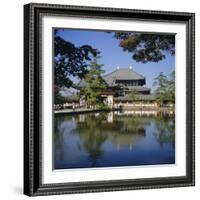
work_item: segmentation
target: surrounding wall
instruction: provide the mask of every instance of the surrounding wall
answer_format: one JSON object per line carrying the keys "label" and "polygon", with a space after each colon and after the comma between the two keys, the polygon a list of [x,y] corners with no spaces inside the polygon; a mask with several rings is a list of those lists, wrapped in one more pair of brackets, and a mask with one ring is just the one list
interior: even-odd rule
{"label": "surrounding wall", "polygon": [[[29,199],[22,194],[23,176],[23,92],[23,10],[23,4],[30,2],[25,0],[7,0],[1,1],[0,24],[1,22],[0,41],[1,58],[0,89],[1,93],[0,104],[0,120],[1,124],[0,155],[1,160],[0,169],[0,199],[12,200],[25,199]],[[182,199],[199,199],[200,191],[200,137],[199,133],[200,129],[200,67],[200,60],[198,56],[196,62],[196,77],[198,77],[196,81],[197,90],[196,91],[197,96],[196,101],[197,105],[196,112],[197,110],[196,141],[196,187],[161,189],[118,192],[84,194],[44,197],[37,197],[33,199],[55,199],[93,200],[116,199],[114,200],[127,199],[138,199],[142,200],[151,199],[157,200]],[[138,9],[164,10],[177,11],[196,12],[196,56],[200,54],[200,9],[198,4],[199,0],[166,0],[168,1],[154,0],[149,1],[147,0],[91,0],[53,0],[39,1],[35,0],[35,2],[69,4],[95,6],[118,7]]]}

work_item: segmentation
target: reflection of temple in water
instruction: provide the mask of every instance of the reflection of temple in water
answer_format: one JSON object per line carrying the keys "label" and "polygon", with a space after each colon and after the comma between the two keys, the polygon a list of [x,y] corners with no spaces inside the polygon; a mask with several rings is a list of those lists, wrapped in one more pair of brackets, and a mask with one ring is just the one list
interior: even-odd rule
{"label": "reflection of temple in water", "polygon": [[107,115],[107,122],[109,123],[113,123],[114,117],[115,116],[126,116],[133,117],[131,116],[140,117],[151,117],[168,116],[174,116],[175,112],[171,110],[167,111],[162,111],[162,112],[154,110],[145,111],[129,110],[125,110],[121,111],[117,111],[109,112]]}
{"label": "reflection of temple in water", "polygon": [[[126,147],[127,149],[127,146],[130,151],[132,150],[135,143],[144,138],[145,138],[145,128],[149,123],[149,119],[145,117],[141,119],[141,117],[137,118],[137,116],[132,113],[132,117],[127,118],[127,113],[125,112],[122,113],[118,112],[109,112],[105,113],[96,113],[80,114],[78,120],[77,124],[78,128],[82,130],[86,134],[81,134],[82,141],[86,141],[85,142],[89,139],[93,138],[92,142],[96,140],[98,135],[101,135],[101,138],[105,136],[107,140],[108,140],[115,146],[117,151],[120,151],[122,147]],[[80,132],[75,130],[74,130],[76,132]]]}
{"label": "reflection of temple in water", "polygon": [[109,135],[109,138],[112,143],[116,146],[117,151],[119,151],[122,149],[120,148],[127,147],[128,145],[129,151],[132,151],[134,144],[135,144],[140,140],[145,138],[145,129],[141,130],[139,130],[141,131],[135,134],[114,134]]}
{"label": "reflection of temple in water", "polygon": [[79,114],[79,121],[81,122],[85,122],[86,116],[85,114]]}
{"label": "reflection of temple in water", "polygon": [[[171,118],[170,113],[164,113],[145,111],[140,112],[138,111],[114,111],[112,112],[96,112],[84,113],[71,116],[67,115],[62,117],[57,117],[55,121],[55,133],[54,137],[55,141],[54,145],[56,158],[56,162],[58,162],[58,166],[65,167],[65,163],[69,163],[73,166],[79,166],[79,163],[84,162],[88,162],[89,167],[99,166],[101,161],[105,159],[104,155],[126,155],[123,153],[136,153],[138,146],[146,144],[146,140],[147,140],[153,136],[155,144],[160,144],[159,152],[167,146],[165,145],[171,145],[174,151],[175,143],[174,131],[175,125],[174,117]],[[150,133],[151,137],[148,137]],[[81,160],[85,158],[85,161]]]}
{"label": "reflection of temple in water", "polygon": [[[174,111],[171,110],[167,111],[162,111],[162,112],[154,110],[145,110],[141,111],[135,110],[122,110],[124,111],[119,111],[107,112],[106,114],[107,118],[107,122],[109,123],[113,123],[114,117],[115,116],[130,116],[143,117],[141,116],[149,117],[153,116],[154,117],[162,116],[169,115],[167,116],[172,116],[174,115]],[[88,113],[79,114],[79,122],[85,122],[87,114]],[[97,117],[101,114],[99,113],[95,113],[95,117]]]}
{"label": "reflection of temple in water", "polygon": [[[111,112],[94,114],[90,114],[90,116],[94,116],[93,117],[92,121],[96,121],[96,122],[101,118],[100,123],[96,125],[96,129],[98,129],[100,133],[101,134],[107,137],[108,140],[111,141],[114,146],[116,146],[116,150],[119,151],[123,148],[127,148],[128,146],[129,151],[132,151],[134,144],[135,144],[139,141],[145,138],[146,133],[146,129],[144,128],[149,125],[150,125],[151,117],[156,117],[155,119],[165,116],[169,116],[174,115],[174,112],[168,112],[148,111],[115,111]],[[88,120],[88,114],[87,117],[83,114],[83,115],[79,116],[79,122],[84,122]],[[157,137],[159,143],[162,143],[163,137],[165,135],[163,131],[163,134],[159,132],[159,137]],[[172,130],[171,129],[172,135],[172,140],[174,131]],[[93,133],[91,134],[95,134],[95,129],[93,129]],[[90,123],[87,124],[90,125]],[[158,126],[158,124],[155,125]],[[165,137],[164,140],[166,140]],[[101,117],[104,116],[103,118]]]}
{"label": "reflection of temple in water", "polygon": [[108,123],[112,123],[114,119],[114,116],[131,116],[129,117],[134,116],[157,116],[159,114],[158,111],[137,111],[131,110],[133,111],[129,110],[123,110],[123,112],[121,111],[117,111],[109,112],[107,116],[107,121]]}

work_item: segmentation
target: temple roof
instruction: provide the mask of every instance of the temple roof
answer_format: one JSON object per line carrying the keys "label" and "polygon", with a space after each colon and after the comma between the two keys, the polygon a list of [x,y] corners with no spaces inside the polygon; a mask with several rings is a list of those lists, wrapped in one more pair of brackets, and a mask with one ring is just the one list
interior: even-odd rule
{"label": "temple roof", "polygon": [[[121,69],[116,69],[116,70],[110,73],[103,76],[102,77],[109,86],[115,86],[116,84],[116,80],[143,80],[143,81],[145,85],[145,77],[141,75],[133,70],[129,68],[119,68]],[[133,88],[137,90],[138,91],[144,91],[149,90],[151,89],[140,86],[130,86],[130,88]],[[81,79],[77,86],[80,87],[84,87],[88,84],[83,80],[85,79]],[[129,87],[128,85],[127,88]]]}
{"label": "temple roof", "polygon": [[129,68],[121,68],[119,69],[118,69],[114,71],[113,72],[103,76],[103,78],[109,85],[113,85],[114,84],[116,80],[144,80],[145,78],[145,77],[141,75]]}

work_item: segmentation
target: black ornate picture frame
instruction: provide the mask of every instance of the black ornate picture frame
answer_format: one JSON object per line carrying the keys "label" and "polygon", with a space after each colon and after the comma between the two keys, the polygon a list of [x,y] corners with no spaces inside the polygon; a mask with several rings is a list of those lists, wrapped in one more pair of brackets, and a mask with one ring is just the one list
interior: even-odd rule
{"label": "black ornate picture frame", "polygon": [[[24,194],[31,196],[46,195],[69,194],[74,193],[99,192],[125,190],[146,189],[173,187],[194,186],[195,182],[195,94],[195,13],[190,13],[159,11],[140,10],[111,8],[89,7],[62,5],[40,4],[31,3],[24,6]],[[43,163],[42,154],[43,149],[42,146],[44,142],[42,135],[43,121],[42,122],[43,110],[42,98],[44,92],[42,87],[43,75],[41,47],[43,38],[41,34],[43,27],[42,20],[44,16],[59,17],[67,18],[71,16],[80,18],[107,19],[131,21],[135,20],[141,22],[145,21],[149,23],[154,22],[165,23],[184,24],[186,27],[186,87],[186,122],[182,122],[186,125],[186,167],[185,176],[172,176],[148,178],[136,178],[112,180],[100,180],[72,182],[68,181],[57,183],[43,183],[43,167],[46,163]]]}

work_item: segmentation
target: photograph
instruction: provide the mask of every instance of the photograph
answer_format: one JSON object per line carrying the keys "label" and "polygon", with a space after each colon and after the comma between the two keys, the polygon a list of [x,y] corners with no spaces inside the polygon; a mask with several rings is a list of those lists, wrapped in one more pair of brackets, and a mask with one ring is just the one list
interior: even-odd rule
{"label": "photograph", "polygon": [[52,153],[54,170],[67,169],[113,167],[127,167],[131,166],[144,167],[148,165],[176,165],[176,160],[175,141],[176,135],[175,129],[176,123],[175,118],[176,96],[175,83],[176,71],[175,67],[176,41],[176,33],[145,32],[117,30],[72,29],[55,27],[52,29],[53,57],[52,69],[53,79],[53,83],[52,88],[53,92],[53,119],[52,130],[53,146]]}
{"label": "photograph", "polygon": [[24,42],[24,59],[24,195],[33,196],[83,193],[179,187],[195,186],[195,56],[195,13],[153,10],[128,9],[105,7],[93,7],[69,5],[31,3],[24,5]]}

